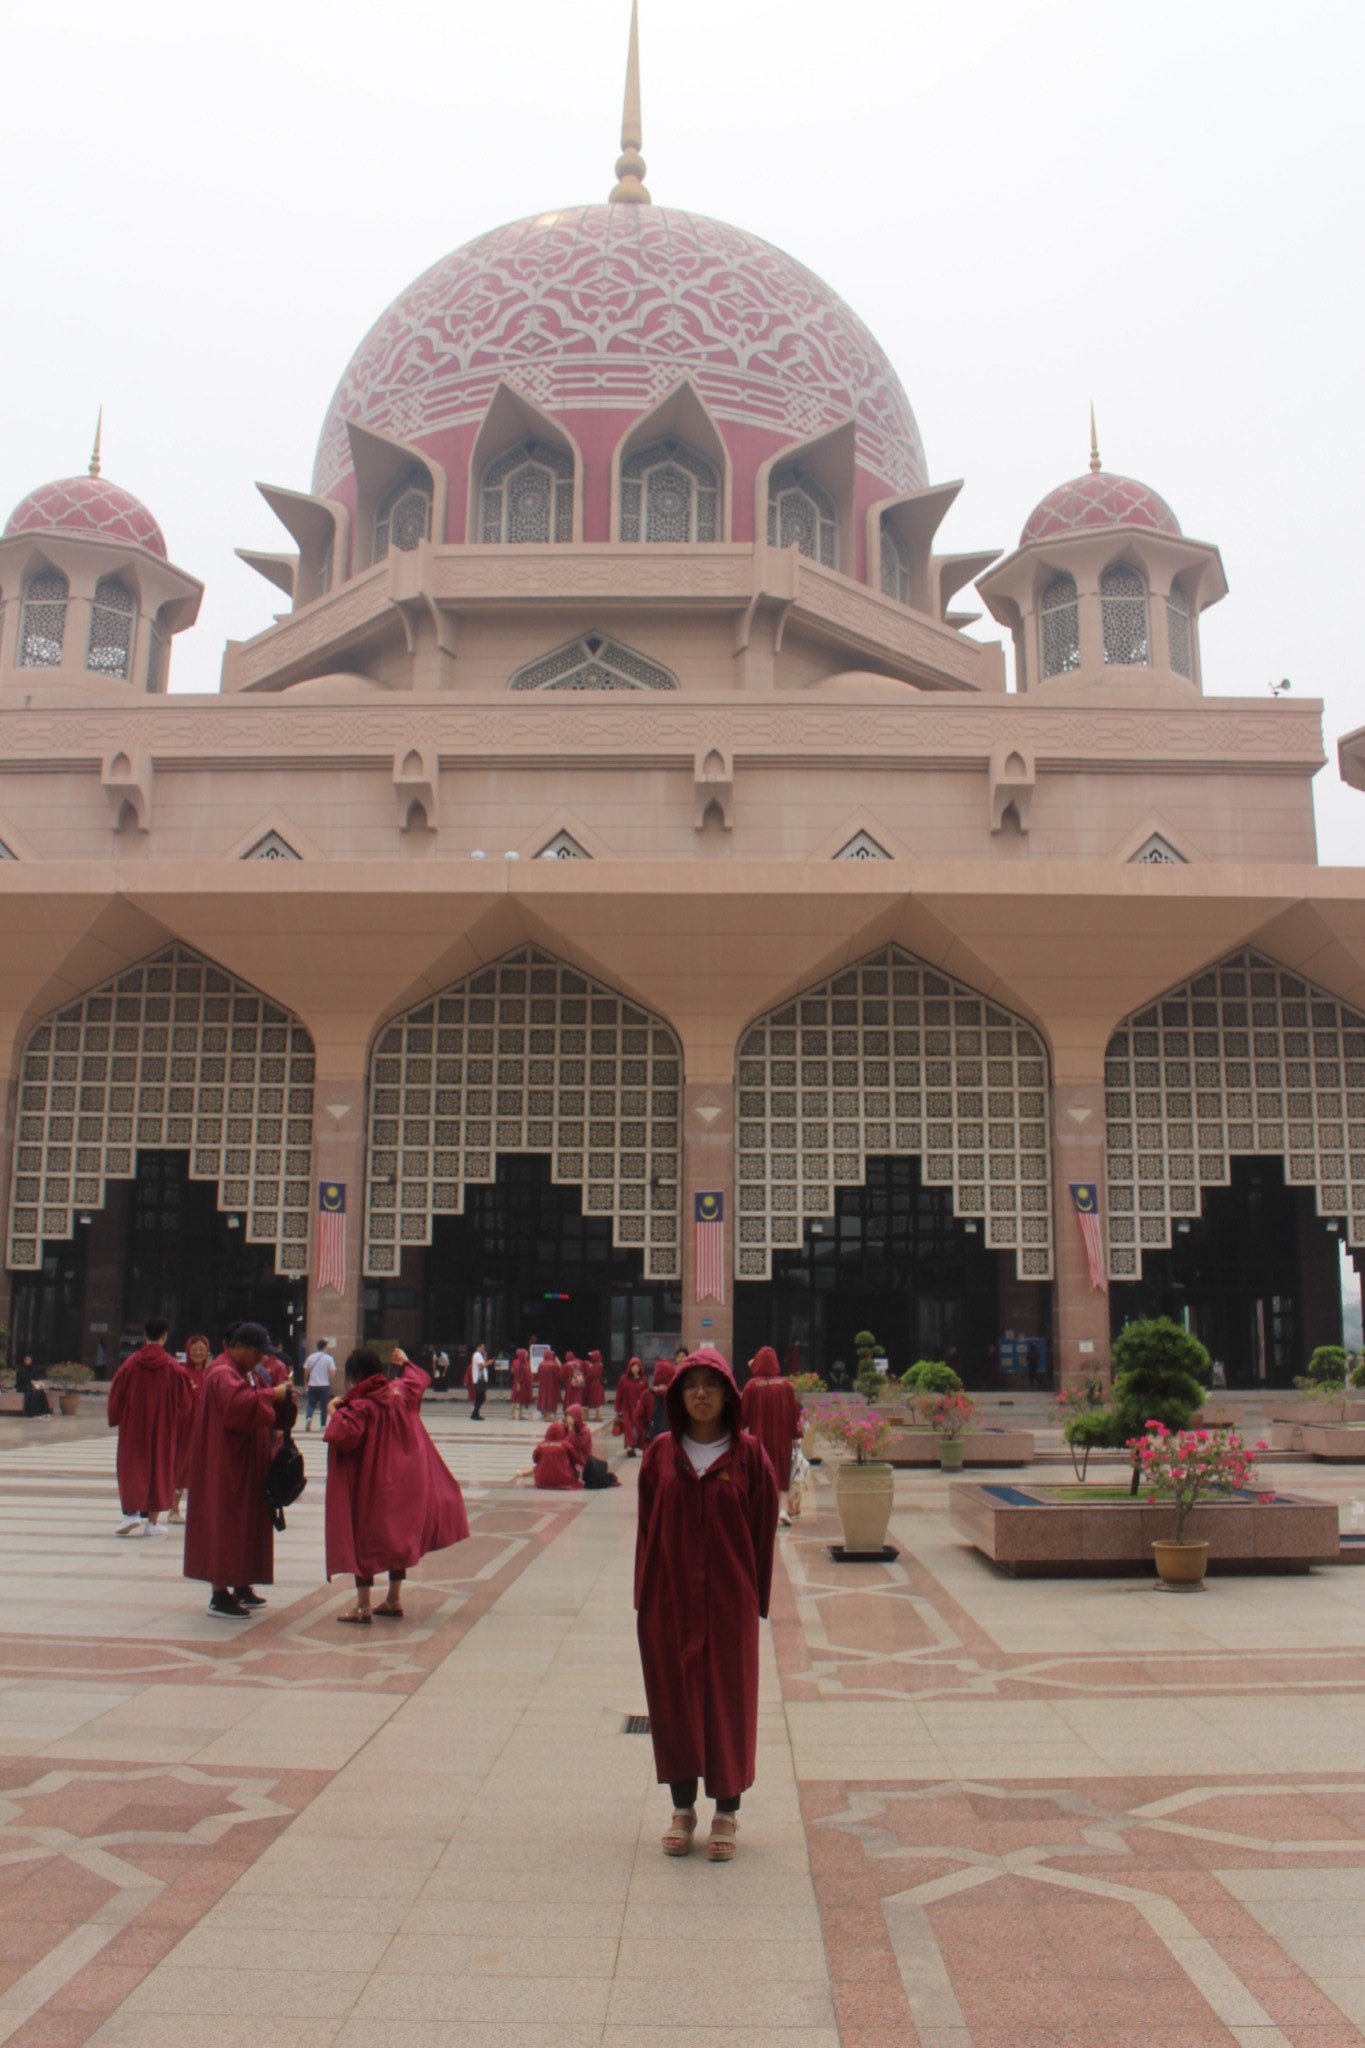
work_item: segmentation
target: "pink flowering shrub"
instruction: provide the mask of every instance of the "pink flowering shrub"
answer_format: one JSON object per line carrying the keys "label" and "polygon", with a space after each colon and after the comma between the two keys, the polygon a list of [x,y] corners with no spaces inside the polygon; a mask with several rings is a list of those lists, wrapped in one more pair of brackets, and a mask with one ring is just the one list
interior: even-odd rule
{"label": "pink flowering shrub", "polygon": [[816,1403],[804,1410],[804,1418],[812,1424],[819,1435],[853,1453],[856,1463],[867,1464],[876,1460],[884,1448],[891,1433],[891,1426],[883,1417],[871,1410],[849,1408],[841,1405]]}
{"label": "pink flowering shrub", "polygon": [[921,1413],[929,1427],[941,1438],[953,1440],[962,1434],[975,1412],[976,1404],[972,1397],[964,1392],[934,1394],[921,1400],[918,1405]]}
{"label": "pink flowering shrub", "polygon": [[1250,1450],[1236,1431],[1199,1429],[1173,1432],[1158,1420],[1148,1421],[1145,1434],[1129,1441],[1140,1485],[1147,1486],[1149,1503],[1168,1498],[1175,1508],[1174,1542],[1182,1543],[1187,1516],[1202,1495],[1231,1493],[1255,1483],[1255,1453],[1268,1447],[1262,1442]]}

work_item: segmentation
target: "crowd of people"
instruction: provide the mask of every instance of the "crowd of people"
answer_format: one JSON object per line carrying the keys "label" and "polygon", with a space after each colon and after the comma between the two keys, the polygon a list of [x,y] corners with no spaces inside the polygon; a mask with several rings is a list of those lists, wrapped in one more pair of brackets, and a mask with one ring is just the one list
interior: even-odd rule
{"label": "crowd of people", "polygon": [[[634,1590],[640,1653],[658,1780],[669,1788],[674,1812],[660,1844],[668,1856],[686,1856],[694,1845],[699,1790],[715,1802],[706,1855],[721,1863],[734,1856],[741,1797],[755,1780],[760,1623],[768,1611],[776,1532],[786,1518],[785,1487],[801,1425],[798,1398],[769,1348],[756,1355],[743,1394],[719,1351],[680,1349],[649,1372],[633,1357],[616,1390],[611,1436],[623,1438],[625,1459],[640,1458]],[[287,1490],[298,1410],[290,1372],[259,1323],[237,1324],[216,1356],[203,1336],[190,1338],[180,1359],[168,1351],[166,1320],[153,1317],[109,1385],[108,1421],[118,1432],[119,1535],[164,1540],[169,1522],[185,1523],[184,1573],[209,1585],[209,1615],[236,1622],[263,1605],[274,1578],[274,1536],[301,1480]],[[426,1554],[460,1543],[470,1532],[461,1490],[421,1420],[430,1374],[396,1349],[387,1363],[368,1347],[352,1351],[340,1370],[327,1342],[318,1342],[305,1360],[306,1432],[317,1422],[328,1448],[324,1518],[325,1576],[350,1576],[355,1595],[334,1619],[349,1628],[403,1619],[406,1576]],[[621,1483],[594,1446],[606,1402],[601,1357],[541,1353],[533,1374],[529,1347],[513,1360],[512,1413],[546,1425],[519,1480],[553,1492],[610,1487]],[[467,1382],[475,1415],[486,1390],[475,1349]]]}

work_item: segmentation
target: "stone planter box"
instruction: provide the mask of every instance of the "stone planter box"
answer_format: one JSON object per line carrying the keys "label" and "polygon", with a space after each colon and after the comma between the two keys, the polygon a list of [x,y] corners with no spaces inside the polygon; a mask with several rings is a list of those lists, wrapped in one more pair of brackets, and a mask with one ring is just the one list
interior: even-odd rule
{"label": "stone planter box", "polygon": [[[1032,1462],[1034,1455],[1034,1436],[1029,1432],[1008,1428],[994,1429],[975,1427],[964,1431],[965,1463],[970,1466],[1022,1466]],[[906,1428],[893,1434],[881,1454],[886,1461],[898,1467],[938,1467],[938,1435],[925,1428]]]}
{"label": "stone planter box", "polygon": [[[1174,1535],[1174,1510],[1168,1505],[1149,1506],[1144,1499],[1089,1502],[1057,1499],[1052,1487],[961,1482],[948,1489],[952,1527],[1003,1570],[1015,1576],[1120,1575],[1153,1570],[1152,1540]],[[1253,1498],[1199,1505],[1186,1520],[1186,1539],[1209,1541],[1209,1572],[1306,1572],[1315,1563],[1336,1563],[1340,1549],[1337,1504],[1279,1493],[1267,1504]]]}
{"label": "stone planter box", "polygon": [[1291,1397],[1278,1400],[1268,1400],[1263,1404],[1262,1413],[1266,1423],[1299,1426],[1345,1421],[1351,1413],[1351,1403],[1306,1402]]}
{"label": "stone planter box", "polygon": [[1315,1426],[1305,1425],[1297,1432],[1301,1439],[1301,1448],[1312,1457],[1329,1462],[1365,1463],[1365,1424],[1339,1425],[1328,1423]]}
{"label": "stone planter box", "polygon": [[1197,1428],[1237,1428],[1243,1423],[1245,1409],[1241,1404],[1210,1401],[1195,1415],[1190,1426]]}

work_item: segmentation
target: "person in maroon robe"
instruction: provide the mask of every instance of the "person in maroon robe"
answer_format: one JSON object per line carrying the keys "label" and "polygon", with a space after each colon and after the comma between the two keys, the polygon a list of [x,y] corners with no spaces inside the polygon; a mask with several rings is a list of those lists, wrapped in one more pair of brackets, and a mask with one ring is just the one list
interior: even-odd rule
{"label": "person in maroon robe", "polygon": [[188,1375],[164,1345],[169,1326],[164,1318],[150,1318],[144,1326],[144,1344],[125,1359],[114,1374],[107,1397],[108,1426],[118,1429],[117,1474],[123,1518],[116,1532],[122,1536],[138,1533],[163,1539],[169,1532],[159,1518],[175,1498],[177,1444],[194,1400]]}
{"label": "person in maroon robe", "polygon": [[553,1351],[547,1351],[541,1359],[537,1374],[537,1402],[542,1418],[551,1419],[556,1417],[561,1406],[563,1393],[563,1368]]}
{"label": "person in maroon robe", "polygon": [[615,1391],[615,1409],[628,1458],[634,1458],[647,1442],[654,1406],[654,1398],[639,1357],[632,1357],[624,1374]]}
{"label": "person in maroon robe", "polygon": [[793,1387],[781,1372],[775,1351],[766,1345],[757,1352],[749,1367],[751,1376],[743,1391],[741,1410],[742,1426],[761,1441],[772,1463],[778,1486],[778,1519],[781,1526],[791,1526],[787,1499],[794,1445],[801,1437],[801,1405]]}
{"label": "person in maroon robe", "polygon": [[265,1363],[270,1353],[270,1337],[259,1324],[242,1323],[234,1329],[223,1353],[214,1359],[206,1374],[197,1412],[189,1468],[189,1499],[184,1558],[184,1576],[209,1582],[212,1589],[208,1612],[214,1618],[243,1619],[264,1602],[255,1591],[256,1584],[273,1584],[273,1521],[264,1493],[280,1416],[293,1395],[286,1376],[274,1383]]}
{"label": "person in maroon robe", "polygon": [[592,1421],[599,1423],[602,1419],[602,1408],[605,1400],[604,1369],[600,1351],[592,1350],[585,1365],[585,1382],[583,1405]]}
{"label": "person in maroon robe", "polygon": [[184,1521],[183,1504],[189,1481],[189,1467],[194,1428],[204,1377],[213,1355],[208,1337],[197,1333],[186,1339],[184,1369],[191,1386],[191,1398],[177,1435],[175,1481],[171,1510],[167,1522],[179,1524]]}
{"label": "person in maroon robe", "polygon": [[581,1485],[580,1474],[569,1449],[564,1425],[553,1420],[547,1428],[544,1439],[534,1449],[532,1466],[513,1475],[515,1483],[531,1479],[538,1490],[574,1490]]}
{"label": "person in maroon robe", "polygon": [[535,1402],[534,1382],[528,1353],[523,1347],[515,1352],[511,1366],[511,1419],[523,1420]]}
{"label": "person in maroon robe", "polygon": [[[429,1552],[450,1547],[468,1537],[469,1529],[462,1493],[427,1431],[419,1410],[431,1377],[408,1359],[391,1380],[375,1352],[358,1348],[345,1360],[345,1393],[330,1403],[323,1437],[329,1448],[325,1503],[325,1569],[328,1580],[341,1571],[354,1575],[355,1605],[335,1617],[342,1623],[368,1625],[372,1612],[388,1618],[403,1618],[401,1587],[407,1573]],[[386,1601],[371,1609],[371,1589],[379,1572],[389,1575]]]}
{"label": "person in maroon robe", "polygon": [[593,1455],[593,1435],[591,1429],[585,1424],[582,1405],[574,1402],[566,1409],[565,1442],[576,1469],[581,1476],[588,1460]]}
{"label": "person in maroon robe", "polygon": [[667,1429],[650,1444],[639,1475],[635,1589],[638,1635],[658,1780],[669,1785],[675,1812],[662,1844],[666,1855],[689,1854],[696,1823],[698,1780],[717,1804],[707,1852],[713,1862],[732,1859],[741,1795],[754,1781],[757,1737],[760,1620],[768,1614],[776,1529],[776,1478],[763,1445],[741,1427],[740,1396],[729,1367],[719,1352],[706,1348],[691,1354],[667,1393]]}
{"label": "person in maroon robe", "polygon": [[586,1373],[584,1364],[571,1349],[566,1356],[564,1371],[563,1405],[566,1414],[571,1405],[585,1406]]}

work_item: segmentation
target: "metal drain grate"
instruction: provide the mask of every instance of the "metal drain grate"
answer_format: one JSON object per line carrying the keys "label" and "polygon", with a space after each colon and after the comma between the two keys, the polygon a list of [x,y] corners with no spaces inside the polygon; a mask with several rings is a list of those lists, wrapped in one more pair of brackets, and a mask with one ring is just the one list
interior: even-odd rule
{"label": "metal drain grate", "polygon": [[624,1717],[622,1727],[620,1732],[625,1735],[648,1735],[650,1731],[650,1720],[648,1715],[634,1714]]}

